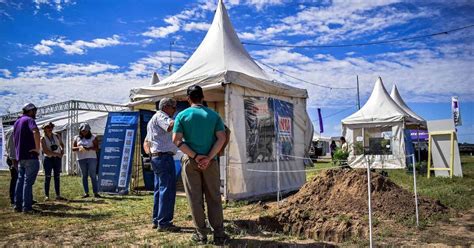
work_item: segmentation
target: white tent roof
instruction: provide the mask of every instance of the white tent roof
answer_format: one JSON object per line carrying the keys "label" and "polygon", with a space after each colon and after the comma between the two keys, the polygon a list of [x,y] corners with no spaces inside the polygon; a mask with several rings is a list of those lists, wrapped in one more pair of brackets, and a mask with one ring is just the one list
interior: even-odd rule
{"label": "white tent roof", "polygon": [[392,90],[390,95],[393,100],[407,113],[413,118],[417,120],[417,121],[421,123],[425,123],[425,120],[410,109],[404,101],[399,93],[398,89],[397,89],[396,85],[393,85]]}
{"label": "white tent roof", "polygon": [[[102,134],[104,133],[107,120],[108,113],[98,112],[80,111],[78,115],[78,123],[86,122],[90,125],[92,133],[98,134]],[[61,114],[61,115],[47,119],[43,120],[37,122],[38,127],[50,121],[54,123],[55,127],[53,131],[58,132],[65,130],[69,128],[68,119],[68,114]]]}
{"label": "white tent roof", "polygon": [[176,72],[156,85],[131,89],[131,97],[132,101],[138,101],[143,99],[157,97],[179,92],[185,92],[186,88],[193,84],[197,84],[201,86],[206,90],[206,88],[220,87],[224,83],[231,83],[276,95],[280,95],[296,97],[307,98],[307,92],[306,90],[293,87],[274,81],[268,76],[262,68],[258,66],[245,49],[241,43],[232,25],[222,0],[219,0],[216,12],[212,23],[205,37],[197,49],[185,64]]}
{"label": "white tent roof", "polygon": [[386,90],[380,77],[378,77],[374,87],[371,95],[365,105],[359,110],[353,114],[346,118],[342,120],[342,124],[346,125],[355,124],[380,123],[388,123],[399,122],[403,120],[411,122],[416,121],[396,103],[391,97]]}

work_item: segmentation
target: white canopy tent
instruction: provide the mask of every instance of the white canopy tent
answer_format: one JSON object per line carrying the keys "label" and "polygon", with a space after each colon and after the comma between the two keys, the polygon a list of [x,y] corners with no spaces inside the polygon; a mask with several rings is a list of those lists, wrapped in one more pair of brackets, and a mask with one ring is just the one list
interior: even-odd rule
{"label": "white canopy tent", "polygon": [[386,90],[380,77],[378,77],[371,95],[365,105],[358,111],[346,118],[342,120],[343,135],[351,148],[348,163],[352,167],[358,168],[367,167],[364,158],[364,154],[371,154],[373,161],[371,165],[374,168],[385,168],[389,169],[402,168],[406,167],[405,150],[405,137],[404,130],[407,124],[413,124],[421,122],[413,117],[394,101]]}
{"label": "white canopy tent", "polygon": [[421,127],[425,127],[426,129],[426,122],[422,117],[417,114],[410,108],[408,106],[403,99],[400,94],[398,90],[396,85],[393,85],[390,96],[399,106],[400,107],[414,119],[415,119],[415,122],[411,124],[414,125],[418,125]]}
{"label": "white canopy tent", "polygon": [[[279,167],[280,171],[295,170],[304,170],[303,160],[294,157],[305,157],[311,141],[313,128],[306,110],[307,91],[274,81],[252,59],[242,45],[231,23],[224,5],[220,0],[212,23],[203,41],[185,64],[176,72],[156,85],[132,89],[130,106],[136,109],[151,108],[155,102],[164,97],[173,97],[178,100],[185,100],[186,89],[192,85],[198,84],[204,89],[205,99],[208,105],[219,113],[231,131],[230,142],[226,150],[225,156],[221,157],[221,177],[224,182],[224,196],[228,199],[252,198],[276,192],[279,187],[284,192],[298,189],[305,183],[305,173],[280,173],[280,179],[276,173],[266,173],[259,170],[277,171],[276,140],[283,142],[278,150],[291,151],[283,157]],[[284,105],[287,117],[271,115],[281,110],[277,108]],[[266,142],[266,153],[255,154],[262,142]],[[280,130],[278,134],[269,130]]]}

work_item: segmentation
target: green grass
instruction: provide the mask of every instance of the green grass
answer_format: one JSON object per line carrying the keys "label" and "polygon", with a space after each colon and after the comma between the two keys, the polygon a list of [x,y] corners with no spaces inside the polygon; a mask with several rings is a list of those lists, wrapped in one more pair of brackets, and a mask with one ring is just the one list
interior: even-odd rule
{"label": "green grass", "polygon": [[[455,177],[451,178],[437,177],[431,176],[428,180],[426,173],[422,174],[417,173],[417,190],[420,195],[436,199],[445,205],[456,210],[467,210],[473,208],[474,204],[474,194],[473,190],[474,186],[474,157],[463,156],[461,159],[463,171],[463,177]],[[389,178],[399,185],[413,192],[413,178],[412,173],[405,170],[394,170],[389,172]]]}
{"label": "green grass", "polygon": [[[10,176],[8,172],[0,172],[0,238],[0,246],[106,246],[153,246],[162,245],[185,246],[194,245],[190,240],[193,225],[185,197],[176,197],[175,224],[186,229],[179,234],[169,233],[159,233],[151,229],[151,214],[153,203],[152,194],[143,192],[126,196],[104,195],[104,199],[80,199],[83,192],[80,177],[70,176],[61,176],[62,193],[69,201],[65,202],[51,201],[45,202],[43,194],[44,175],[39,175],[34,187],[34,198],[39,202],[34,207],[41,210],[40,214],[27,215],[12,211],[9,203],[8,192],[8,187]],[[474,183],[474,157],[462,157],[464,177],[451,179],[433,177],[427,180],[426,175],[417,175],[419,195],[428,196],[439,200],[444,204],[456,210],[461,211],[472,209],[474,202],[474,198],[472,190]],[[238,226],[238,220],[246,219],[268,213],[257,204],[241,201],[224,204],[225,226],[238,241],[237,245],[262,246],[271,244],[283,246],[300,242],[299,238],[275,233],[254,233]],[[412,190],[412,175],[403,170],[388,171],[390,178],[402,187]],[[334,166],[330,163],[316,163],[314,167],[308,167],[307,179],[310,180],[324,169]],[[392,236],[399,232],[387,232],[384,236]],[[51,186],[51,197],[55,197],[53,184]],[[338,218],[347,219],[346,215],[342,215]]]}

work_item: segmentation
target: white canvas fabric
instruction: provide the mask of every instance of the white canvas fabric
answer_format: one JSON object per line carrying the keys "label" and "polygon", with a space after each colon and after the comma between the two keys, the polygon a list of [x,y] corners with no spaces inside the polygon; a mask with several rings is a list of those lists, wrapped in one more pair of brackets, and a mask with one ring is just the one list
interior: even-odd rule
{"label": "white canvas fabric", "polygon": [[298,97],[307,97],[307,91],[305,90],[293,87],[274,81],[268,76],[262,68],[258,66],[245,49],[241,43],[231,23],[224,5],[220,0],[213,21],[205,37],[202,42],[193,54],[183,66],[173,74],[154,85],[145,87],[135,88],[131,90],[131,100],[136,101],[147,98],[165,95],[174,92],[184,90],[190,85],[197,84],[203,87],[225,83],[233,83],[249,88],[278,95]]}
{"label": "white canvas fabric", "polygon": [[408,106],[404,101],[399,92],[396,86],[397,85],[393,85],[390,96],[400,107],[414,119],[416,123],[412,123],[414,124],[418,124],[422,126],[426,126],[426,122],[422,117],[418,115],[410,108]]}
{"label": "white canvas fabric", "polygon": [[380,77],[378,77],[371,95],[365,105],[358,111],[342,120],[343,125],[355,124],[374,123],[387,123],[398,122],[403,120],[408,121],[414,121],[412,117],[399,106],[391,97],[386,90]]}
{"label": "white canvas fabric", "polygon": [[[277,192],[277,183],[276,162],[264,162],[248,163],[247,158],[246,129],[244,103],[244,97],[269,97],[289,102],[293,104],[294,157],[306,157],[313,134],[313,127],[306,110],[306,99],[308,95],[306,90],[286,85],[273,80],[256,64],[242,45],[230,21],[223,3],[219,1],[213,21],[203,41],[187,62],[177,72],[155,85],[131,89],[129,106],[136,108],[155,102],[166,96],[184,100],[186,95],[186,90],[189,86],[197,84],[203,88],[205,99],[210,107],[217,111],[231,131],[230,141],[227,150],[226,156],[221,157],[221,178],[226,179],[225,196],[229,199],[255,198]],[[280,166],[280,190],[284,192],[298,189],[305,183],[304,160],[299,158],[290,161],[282,162]],[[264,170],[268,172],[258,172],[254,170]]]}
{"label": "white canvas fabric", "polygon": [[[365,168],[367,164],[363,155],[357,155],[355,151],[354,144],[362,138],[363,144],[367,148],[367,135],[374,129],[384,129],[391,132],[390,142],[391,150],[391,154],[379,155],[368,155],[371,159],[371,167],[388,169],[405,168],[406,164],[405,143],[404,128],[407,123],[419,123],[416,119],[409,114],[393,100],[386,90],[380,77],[376,81],[371,95],[365,105],[357,112],[342,120],[343,134],[350,146],[350,154],[348,160],[348,164],[354,168]],[[378,135],[382,136],[384,134],[380,133]]]}

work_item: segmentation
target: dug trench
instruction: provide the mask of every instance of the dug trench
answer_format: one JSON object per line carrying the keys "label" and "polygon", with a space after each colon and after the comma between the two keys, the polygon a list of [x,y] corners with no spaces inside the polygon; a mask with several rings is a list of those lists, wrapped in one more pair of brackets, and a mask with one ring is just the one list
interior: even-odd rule
{"label": "dug trench", "polygon": [[[258,217],[255,224],[262,230],[276,232],[282,232],[286,234],[319,240],[334,242],[342,242],[352,239],[366,239],[368,235],[367,174],[365,170],[355,170],[342,169],[338,170],[329,170],[314,178],[303,186],[298,193],[288,197],[286,201],[279,206],[273,206],[274,210],[267,215]],[[414,194],[398,186],[388,178],[373,172],[371,176],[371,193],[373,217],[381,222],[388,221],[407,222],[414,219],[415,209]],[[447,213],[449,209],[437,201],[423,197],[419,197],[419,205],[420,219],[425,220],[436,215]]]}

